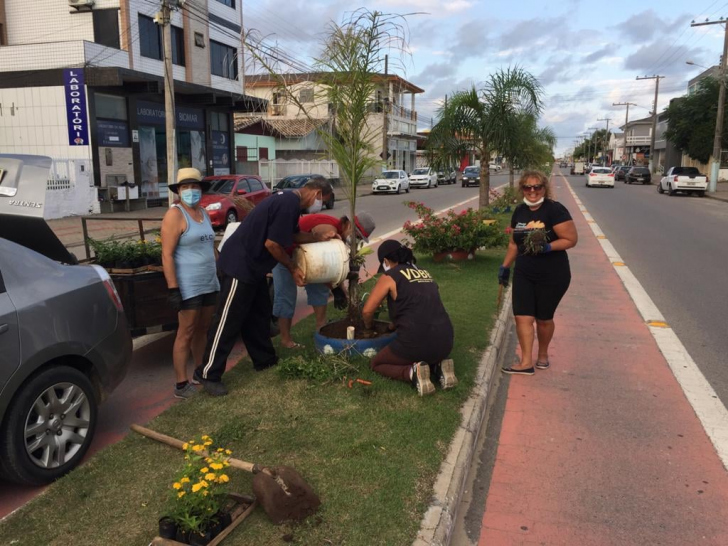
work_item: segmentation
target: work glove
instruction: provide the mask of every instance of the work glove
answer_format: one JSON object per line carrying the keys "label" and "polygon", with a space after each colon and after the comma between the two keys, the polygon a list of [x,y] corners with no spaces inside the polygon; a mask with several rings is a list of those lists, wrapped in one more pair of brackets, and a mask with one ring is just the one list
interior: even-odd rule
{"label": "work glove", "polygon": [[348,299],[346,294],[342,287],[339,286],[331,290],[334,297],[334,308],[341,310],[346,309],[348,305]]}
{"label": "work glove", "polygon": [[541,253],[546,253],[551,252],[552,248],[550,243],[544,243]]}
{"label": "work glove", "polygon": [[180,289],[177,287],[168,289],[168,293],[167,300],[170,307],[175,311],[180,311],[182,303],[182,297]]}
{"label": "work glove", "polygon": [[509,283],[510,275],[510,268],[504,266],[500,266],[498,273],[498,281],[500,285],[507,287]]}

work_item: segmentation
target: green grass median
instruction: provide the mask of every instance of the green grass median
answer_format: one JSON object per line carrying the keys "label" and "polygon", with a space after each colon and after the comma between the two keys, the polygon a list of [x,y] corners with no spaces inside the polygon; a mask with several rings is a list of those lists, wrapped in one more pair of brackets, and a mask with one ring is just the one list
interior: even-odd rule
{"label": "green grass median", "polygon": [[[357,377],[373,382],[371,386],[354,383],[352,388],[340,381],[319,382],[301,379],[286,379],[275,368],[256,374],[247,359],[224,375],[231,394],[220,399],[202,394],[172,407],[147,425],[152,429],[185,440],[204,434],[233,451],[233,457],[253,462],[294,466],[322,498],[321,512],[301,523],[274,527],[259,508],[223,542],[230,546],[282,544],[406,545],[413,541],[431,497],[433,484],[451,440],[460,423],[460,407],[470,393],[481,354],[487,346],[495,316],[498,287],[496,275],[505,250],[479,251],[475,260],[457,263],[435,264],[427,257],[417,263],[431,272],[438,284],[455,329],[455,345],[452,355],[460,383],[457,388],[420,399],[409,385],[378,377],[368,369],[368,360],[354,360]],[[0,524],[3,545],[146,545],[157,534],[157,520],[165,514],[165,502],[175,475],[183,462],[183,453],[131,433],[126,439],[103,450]],[[313,316],[294,326],[295,338],[306,345],[306,350],[281,350],[282,358],[313,354]],[[232,492],[251,493],[251,475],[230,469]]]}

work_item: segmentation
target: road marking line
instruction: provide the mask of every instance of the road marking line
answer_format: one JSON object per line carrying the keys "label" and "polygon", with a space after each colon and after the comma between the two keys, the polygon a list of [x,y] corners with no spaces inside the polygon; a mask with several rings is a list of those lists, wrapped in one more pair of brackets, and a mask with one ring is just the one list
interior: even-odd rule
{"label": "road marking line", "polygon": [[[725,468],[728,469],[728,410],[718,397],[716,393],[673,330],[667,323],[659,310],[637,279],[623,262],[611,262],[647,325],[660,350],[712,443]],[[559,173],[573,197],[577,197],[565,175]],[[599,240],[606,255],[610,256],[605,247],[606,240]]]}

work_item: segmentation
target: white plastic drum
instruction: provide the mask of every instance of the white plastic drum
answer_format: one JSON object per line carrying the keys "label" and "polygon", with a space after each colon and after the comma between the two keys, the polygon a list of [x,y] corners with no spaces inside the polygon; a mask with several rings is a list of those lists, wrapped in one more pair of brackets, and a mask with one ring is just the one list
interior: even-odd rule
{"label": "white plastic drum", "polygon": [[329,241],[300,245],[294,252],[293,259],[296,265],[303,271],[306,283],[330,283],[334,286],[341,284],[346,278],[349,272],[349,254],[347,246],[340,239],[333,239]]}

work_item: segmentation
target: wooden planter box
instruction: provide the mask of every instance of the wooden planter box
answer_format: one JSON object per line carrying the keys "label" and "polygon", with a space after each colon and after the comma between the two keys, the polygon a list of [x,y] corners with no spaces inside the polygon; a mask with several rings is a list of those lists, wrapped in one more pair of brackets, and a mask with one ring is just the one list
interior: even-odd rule
{"label": "wooden planter box", "polygon": [[132,336],[142,335],[157,332],[175,330],[178,320],[177,312],[169,307],[167,301],[168,288],[162,271],[146,271],[141,273],[131,274],[110,274],[122,302]]}
{"label": "wooden planter box", "polygon": [[[257,504],[253,497],[231,493],[227,496],[236,504],[230,512],[232,523],[210,542],[207,546],[217,546],[245,519],[249,516]],[[189,546],[185,543],[182,543],[175,540],[156,537],[151,541],[151,546]]]}

